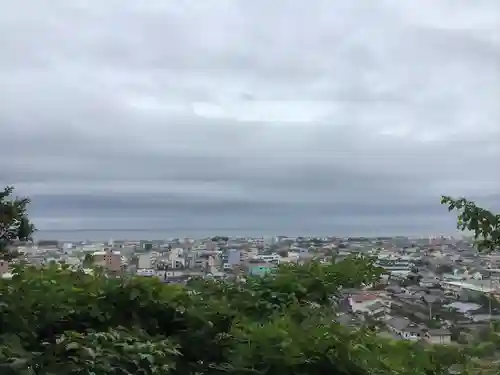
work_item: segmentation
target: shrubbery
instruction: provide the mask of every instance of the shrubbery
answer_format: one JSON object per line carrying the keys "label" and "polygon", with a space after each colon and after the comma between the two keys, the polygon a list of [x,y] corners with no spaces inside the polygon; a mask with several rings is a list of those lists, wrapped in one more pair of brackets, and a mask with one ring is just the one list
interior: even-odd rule
{"label": "shrubbery", "polygon": [[377,278],[379,270],[367,260],[351,258],[336,264],[322,265],[314,262],[303,266],[283,266],[277,274],[261,278],[251,278],[245,283],[218,282],[197,280],[188,286],[166,285],[155,279],[137,277],[126,279],[109,278],[102,274],[90,275],[53,266],[48,268],[18,267],[12,280],[0,280],[0,317],[1,327],[0,374],[183,374],[229,374],[233,375],[256,374],[282,375],[295,374],[445,374],[449,366],[461,359],[456,348],[436,362],[435,352],[428,347],[406,342],[391,342],[378,337],[368,329],[350,330],[335,323],[331,296],[338,295],[341,285],[352,287]]}

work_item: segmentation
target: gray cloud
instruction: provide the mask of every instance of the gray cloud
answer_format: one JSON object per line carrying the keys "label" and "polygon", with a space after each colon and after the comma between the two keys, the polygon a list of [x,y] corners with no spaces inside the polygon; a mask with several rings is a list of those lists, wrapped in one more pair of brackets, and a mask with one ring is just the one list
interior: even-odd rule
{"label": "gray cloud", "polygon": [[100,3],[51,1],[32,4],[24,0],[10,4],[0,16],[0,128],[2,136],[0,152],[0,184],[12,184],[33,198],[32,213],[40,229],[148,228],[189,230],[332,233],[428,233],[453,231],[453,219],[439,203],[440,194],[472,196],[489,207],[498,207],[500,182],[495,172],[500,155],[500,106],[500,2],[493,0],[469,0],[348,2],[326,0],[257,2],[220,0],[212,3],[107,1]]}

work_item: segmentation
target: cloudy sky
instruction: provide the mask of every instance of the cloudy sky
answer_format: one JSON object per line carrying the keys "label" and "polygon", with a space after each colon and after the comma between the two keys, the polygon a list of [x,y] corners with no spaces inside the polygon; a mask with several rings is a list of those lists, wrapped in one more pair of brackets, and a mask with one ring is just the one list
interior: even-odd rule
{"label": "cloudy sky", "polygon": [[19,193],[33,197],[32,216],[40,230],[151,228],[195,232],[200,230],[297,234],[428,234],[454,231],[453,218],[439,203],[440,194],[471,196],[490,208],[500,204],[500,1],[496,0],[308,0],[223,0],[205,1],[183,0],[117,1],[19,0],[4,6],[0,16],[0,137],[0,183],[15,185]]}

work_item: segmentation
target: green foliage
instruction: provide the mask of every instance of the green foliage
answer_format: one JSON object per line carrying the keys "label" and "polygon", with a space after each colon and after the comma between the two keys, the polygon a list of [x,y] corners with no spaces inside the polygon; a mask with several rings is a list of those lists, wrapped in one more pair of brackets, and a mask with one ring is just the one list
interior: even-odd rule
{"label": "green foliage", "polygon": [[229,241],[229,237],[225,236],[215,236],[211,238],[211,241],[216,242],[227,242]]}
{"label": "green foliage", "polygon": [[88,254],[85,254],[84,258],[82,261],[82,266],[85,268],[90,268],[93,266],[94,262],[94,255],[90,253],[86,253]]}
{"label": "green foliage", "polygon": [[0,191],[0,258],[2,259],[9,260],[17,256],[16,252],[10,251],[9,246],[15,241],[30,241],[35,230],[34,225],[30,223],[27,213],[27,209],[30,202],[29,198],[23,197],[21,198],[12,196],[14,188],[9,186]]}
{"label": "green foliage", "polygon": [[[43,269],[28,267],[14,269],[15,275],[11,280],[0,280],[0,322],[2,328],[0,358],[3,366],[16,367],[19,371],[31,368],[42,374],[88,373],[105,374],[126,374],[130,373],[163,374],[176,363],[170,358],[177,353],[176,347],[160,329],[163,318],[175,325],[177,315],[183,315],[178,310],[178,303],[183,297],[187,300],[185,293],[179,293],[179,288],[163,285],[150,279],[137,279],[129,280],[109,279],[98,273],[94,276],[79,272],[74,272],[53,266]],[[70,372],[71,367],[77,372]]]}
{"label": "green foliage", "polygon": [[335,314],[330,296],[338,294],[342,286],[354,287],[377,280],[380,270],[367,259],[349,258],[342,262],[324,265],[312,262],[303,266],[281,266],[276,274],[258,278],[250,278],[244,283],[237,283],[196,280],[187,287],[163,284],[157,280],[149,278],[115,279],[98,272],[93,275],[61,269],[55,265],[40,269],[32,267],[15,267],[13,280],[0,280],[0,370],[2,374],[174,374],[239,375],[254,373],[266,375],[319,374],[357,375],[378,374],[441,374],[444,370],[435,363],[429,350],[408,342],[392,342],[379,338],[369,329],[350,330],[334,322]]}
{"label": "green foliage", "polygon": [[144,373],[144,369],[148,369],[146,373],[157,374],[168,374],[174,365],[173,357],[179,354],[175,346],[170,340],[162,338],[155,338],[140,330],[128,330],[120,327],[103,332],[90,332],[82,333],[71,331],[57,336],[54,342],[46,341],[42,343],[44,351],[36,353],[31,359],[31,367],[53,374],[78,373],[84,373],[107,374],[133,374]]}
{"label": "green foliage", "polygon": [[500,248],[500,214],[495,214],[483,208],[477,206],[475,203],[464,198],[455,199],[448,196],[443,196],[441,200],[441,204],[447,205],[449,211],[458,210],[457,225],[458,230],[467,230],[473,232],[477,247],[481,251],[490,252]]}
{"label": "green foliage", "polygon": [[353,288],[373,284],[379,280],[383,269],[375,266],[371,259],[359,257],[349,257],[338,263],[322,264],[318,262],[309,262],[301,266],[286,264],[280,265],[276,271],[263,277],[248,277],[244,283],[240,283],[217,281],[194,280],[190,285],[208,299],[220,299],[230,305],[232,309],[256,320],[267,319],[270,315],[292,309],[297,312],[301,306],[317,305],[330,307],[332,303],[339,294],[342,288]]}

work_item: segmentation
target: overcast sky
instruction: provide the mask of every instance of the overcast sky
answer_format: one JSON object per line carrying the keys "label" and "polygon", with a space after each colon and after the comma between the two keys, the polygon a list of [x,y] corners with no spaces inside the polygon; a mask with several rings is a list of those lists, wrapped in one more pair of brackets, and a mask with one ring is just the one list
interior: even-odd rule
{"label": "overcast sky", "polygon": [[19,192],[33,198],[32,215],[39,229],[143,228],[201,230],[298,234],[314,232],[328,234],[415,234],[448,233],[454,230],[453,216],[438,203],[442,194],[471,196],[488,207],[500,206],[500,0],[311,0],[117,1],[18,0],[4,5],[0,14],[0,183],[15,185]]}

